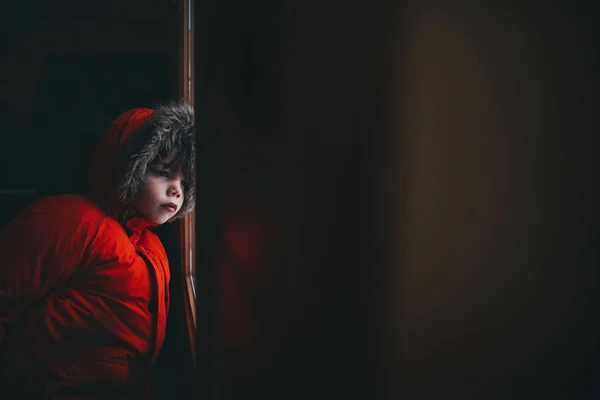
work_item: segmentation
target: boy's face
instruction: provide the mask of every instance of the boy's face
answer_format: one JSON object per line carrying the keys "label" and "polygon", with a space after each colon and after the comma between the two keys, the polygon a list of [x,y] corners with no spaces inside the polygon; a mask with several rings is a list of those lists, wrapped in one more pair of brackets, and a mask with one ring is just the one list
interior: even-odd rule
{"label": "boy's face", "polygon": [[184,199],[184,195],[185,183],[182,179],[181,174],[173,174],[168,166],[172,162],[173,156],[169,156],[156,163],[149,165],[146,177],[146,184],[140,193],[133,199],[132,204],[143,214],[146,219],[159,225],[164,223],[176,215],[183,203]]}

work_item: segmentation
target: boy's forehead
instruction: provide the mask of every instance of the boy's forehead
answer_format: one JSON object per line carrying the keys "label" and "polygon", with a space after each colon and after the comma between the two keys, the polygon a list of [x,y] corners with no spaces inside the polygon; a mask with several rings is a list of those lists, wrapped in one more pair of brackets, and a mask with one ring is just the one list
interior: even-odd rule
{"label": "boy's forehead", "polygon": [[173,162],[175,158],[175,154],[172,153],[163,158],[156,160],[155,163],[156,164],[163,167],[168,168]]}

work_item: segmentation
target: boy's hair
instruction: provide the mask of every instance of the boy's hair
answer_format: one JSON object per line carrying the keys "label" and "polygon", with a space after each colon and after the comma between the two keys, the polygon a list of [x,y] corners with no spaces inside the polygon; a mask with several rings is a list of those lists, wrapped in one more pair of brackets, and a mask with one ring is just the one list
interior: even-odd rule
{"label": "boy's hair", "polygon": [[171,172],[177,173],[181,172],[183,180],[187,182],[184,201],[181,209],[176,218],[182,217],[193,210],[195,202],[195,122],[193,106],[186,102],[170,102],[153,107],[153,113],[143,126],[134,132],[127,138],[123,148],[122,171],[119,186],[119,194],[123,200],[130,200],[136,196],[145,185],[148,165],[159,161],[172,154],[175,156],[170,166]]}

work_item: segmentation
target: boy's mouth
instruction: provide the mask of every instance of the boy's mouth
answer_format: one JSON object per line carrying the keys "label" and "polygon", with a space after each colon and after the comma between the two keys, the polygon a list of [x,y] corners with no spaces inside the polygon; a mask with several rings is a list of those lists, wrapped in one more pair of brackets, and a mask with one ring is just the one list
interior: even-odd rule
{"label": "boy's mouth", "polygon": [[177,206],[175,203],[166,203],[168,204],[163,204],[162,207],[167,209],[168,211],[172,213],[176,212],[178,207]]}

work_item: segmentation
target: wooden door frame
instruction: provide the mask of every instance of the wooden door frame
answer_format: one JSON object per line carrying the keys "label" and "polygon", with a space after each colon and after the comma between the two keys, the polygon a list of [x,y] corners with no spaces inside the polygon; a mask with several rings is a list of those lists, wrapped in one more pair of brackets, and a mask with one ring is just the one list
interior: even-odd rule
{"label": "wooden door frame", "polygon": [[[180,226],[182,273],[180,278],[183,287],[186,321],[194,364],[196,367],[196,338],[195,275],[196,256],[195,251],[195,214],[191,213],[182,219]],[[179,66],[178,93],[179,97],[194,104],[194,86],[193,73],[194,69],[193,46],[193,0],[180,0],[180,61]]]}

